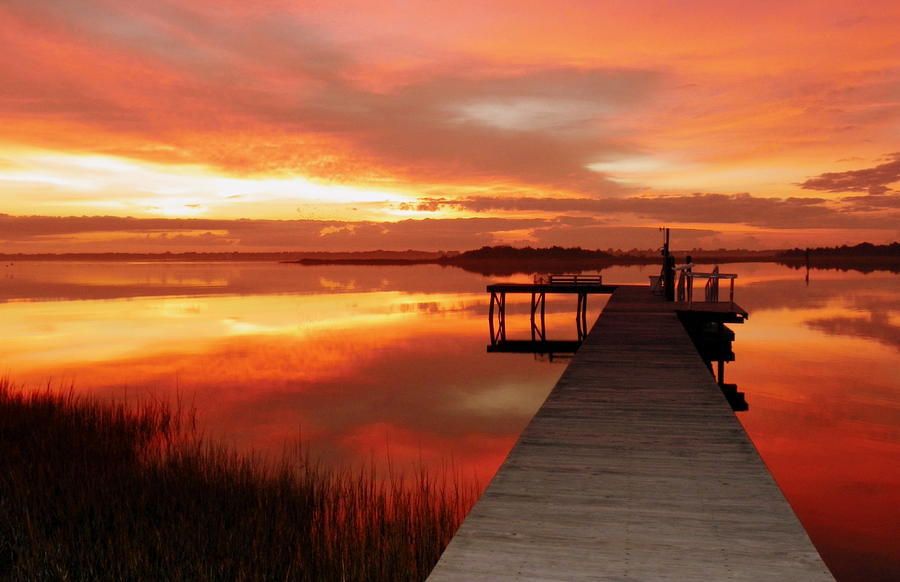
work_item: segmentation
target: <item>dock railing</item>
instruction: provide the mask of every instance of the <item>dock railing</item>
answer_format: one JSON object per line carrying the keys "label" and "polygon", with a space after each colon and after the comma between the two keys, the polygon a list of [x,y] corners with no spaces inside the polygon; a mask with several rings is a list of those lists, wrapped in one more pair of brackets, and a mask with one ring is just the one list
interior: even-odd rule
{"label": "dock railing", "polygon": [[687,302],[690,309],[694,301],[694,280],[699,279],[706,280],[704,291],[704,301],[711,303],[720,302],[719,295],[719,281],[724,279],[729,281],[729,294],[728,303],[734,304],[734,294],[735,280],[738,274],[728,273],[719,273],[716,266],[713,271],[709,273],[697,272],[686,270],[681,271],[678,284],[679,295],[678,300]]}

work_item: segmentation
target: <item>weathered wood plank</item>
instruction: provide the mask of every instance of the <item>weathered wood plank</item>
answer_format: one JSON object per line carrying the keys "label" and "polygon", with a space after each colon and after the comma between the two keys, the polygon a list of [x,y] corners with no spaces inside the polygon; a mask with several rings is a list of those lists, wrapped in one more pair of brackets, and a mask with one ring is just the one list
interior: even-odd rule
{"label": "weathered wood plank", "polygon": [[587,339],[525,431],[433,571],[429,582],[490,581],[672,580],[813,581],[833,579],[705,367],[670,305],[650,294],[648,288],[618,287]]}

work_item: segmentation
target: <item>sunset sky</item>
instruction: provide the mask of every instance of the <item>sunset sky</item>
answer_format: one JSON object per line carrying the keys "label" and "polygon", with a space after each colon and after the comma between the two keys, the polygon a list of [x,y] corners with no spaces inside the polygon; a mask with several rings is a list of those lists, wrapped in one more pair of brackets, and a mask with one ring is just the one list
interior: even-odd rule
{"label": "sunset sky", "polygon": [[900,239],[900,9],[897,0],[791,2],[522,0],[464,1],[235,1],[1,0],[0,22],[0,252],[361,250],[372,249],[468,249],[486,244],[577,245],[592,248],[659,247],[659,225],[672,226],[675,248],[758,248],[888,242]]}

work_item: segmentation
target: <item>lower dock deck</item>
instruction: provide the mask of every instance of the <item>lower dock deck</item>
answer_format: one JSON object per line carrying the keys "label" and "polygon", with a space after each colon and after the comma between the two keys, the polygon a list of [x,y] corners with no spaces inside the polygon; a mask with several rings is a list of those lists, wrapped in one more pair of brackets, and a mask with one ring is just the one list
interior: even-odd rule
{"label": "lower dock deck", "polygon": [[429,577],[429,582],[516,581],[824,581],[833,579],[699,356],[672,305],[642,287],[619,286],[541,409],[533,418]]}

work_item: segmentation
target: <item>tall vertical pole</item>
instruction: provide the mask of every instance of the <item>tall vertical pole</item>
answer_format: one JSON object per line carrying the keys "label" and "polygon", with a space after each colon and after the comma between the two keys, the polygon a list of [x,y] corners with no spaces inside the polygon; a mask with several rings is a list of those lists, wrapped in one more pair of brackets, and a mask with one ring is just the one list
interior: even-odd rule
{"label": "tall vertical pole", "polygon": [[805,253],[805,264],[806,268],[805,281],[806,286],[810,285],[809,284],[810,259],[810,248],[807,247]]}
{"label": "tall vertical pole", "polygon": [[664,230],[664,242],[662,254],[663,256],[663,287],[666,300],[670,301],[674,301],[675,297],[675,290],[674,285],[675,281],[674,272],[674,260],[670,255],[670,229],[666,227]]}

